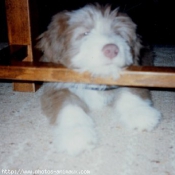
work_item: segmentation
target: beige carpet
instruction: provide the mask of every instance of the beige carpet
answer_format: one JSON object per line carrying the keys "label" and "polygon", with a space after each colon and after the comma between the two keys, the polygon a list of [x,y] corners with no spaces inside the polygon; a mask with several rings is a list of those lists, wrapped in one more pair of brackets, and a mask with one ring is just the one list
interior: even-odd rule
{"label": "beige carpet", "polygon": [[[86,152],[77,157],[71,157],[61,153],[57,153],[52,143],[52,139],[51,130],[45,117],[41,114],[39,97],[43,88],[35,93],[25,93],[13,92],[10,83],[0,83],[0,174],[5,174],[5,169],[12,174],[15,170],[22,174],[68,174],[80,174],[103,175],[175,175],[175,92],[171,91],[165,91],[157,90],[152,91],[153,99],[155,106],[162,112],[163,117],[159,126],[152,132],[144,132],[128,131],[121,128],[118,128],[112,124],[110,118],[107,114],[110,114],[110,110],[107,108],[102,111],[94,111],[95,117],[94,119],[97,124],[96,128],[99,134],[99,146],[90,152]],[[171,66],[175,65],[175,48],[169,47],[158,46],[154,49],[157,56],[155,60],[156,65],[166,65]],[[27,170],[33,170],[33,172],[23,172]],[[40,172],[36,172],[35,170],[40,170]]]}

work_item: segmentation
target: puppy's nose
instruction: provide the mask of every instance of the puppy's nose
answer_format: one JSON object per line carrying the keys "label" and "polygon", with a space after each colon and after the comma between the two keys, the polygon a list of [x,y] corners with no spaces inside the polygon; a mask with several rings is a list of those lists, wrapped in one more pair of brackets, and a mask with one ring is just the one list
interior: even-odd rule
{"label": "puppy's nose", "polygon": [[113,44],[107,44],[103,47],[102,51],[104,55],[108,58],[112,59],[117,56],[117,55],[119,51],[119,49],[117,45]]}

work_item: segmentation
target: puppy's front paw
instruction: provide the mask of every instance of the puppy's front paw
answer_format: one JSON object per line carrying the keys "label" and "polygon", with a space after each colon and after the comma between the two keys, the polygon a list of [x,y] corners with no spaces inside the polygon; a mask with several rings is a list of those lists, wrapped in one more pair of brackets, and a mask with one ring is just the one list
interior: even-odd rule
{"label": "puppy's front paw", "polygon": [[91,150],[96,146],[97,142],[97,137],[95,132],[93,128],[86,126],[77,126],[75,127],[68,128],[60,129],[62,128],[57,129],[57,133],[55,143],[56,141],[56,145],[59,152],[64,152],[70,155],[75,156],[83,152],[83,151],[87,151]]}
{"label": "puppy's front paw", "polygon": [[151,106],[150,106],[144,105],[146,106],[139,106],[136,108],[131,109],[120,114],[120,120],[126,127],[126,128],[139,130],[140,131],[145,131],[143,130],[149,131],[153,130],[157,125],[159,122],[161,117],[161,113]]}

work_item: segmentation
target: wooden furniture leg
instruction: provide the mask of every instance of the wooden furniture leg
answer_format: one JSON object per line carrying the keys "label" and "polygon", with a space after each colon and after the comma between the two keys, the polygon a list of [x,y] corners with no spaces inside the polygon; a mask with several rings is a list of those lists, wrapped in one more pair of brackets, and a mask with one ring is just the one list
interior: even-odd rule
{"label": "wooden furniture leg", "polygon": [[[34,33],[34,24],[32,27],[32,17],[30,14],[30,9],[32,5],[32,14],[35,13],[35,8],[33,8],[34,0],[6,0],[5,3],[6,7],[7,25],[8,29],[8,33],[9,45],[27,45],[28,50],[28,54],[24,61],[32,62],[34,59],[35,53],[33,52],[33,48],[34,42],[36,35],[37,32]],[[16,82],[12,85],[15,91],[34,92],[36,89],[36,84],[33,82]]]}

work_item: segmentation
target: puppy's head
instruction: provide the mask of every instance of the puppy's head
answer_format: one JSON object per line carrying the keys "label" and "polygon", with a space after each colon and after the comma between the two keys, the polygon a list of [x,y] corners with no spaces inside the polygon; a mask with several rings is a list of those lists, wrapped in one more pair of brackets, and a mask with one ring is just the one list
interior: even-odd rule
{"label": "puppy's head", "polygon": [[40,35],[40,40],[37,46],[44,52],[43,61],[49,61],[57,63],[60,62],[64,65],[69,68],[76,69],[80,71],[88,71],[94,75],[106,76],[110,75],[114,77],[118,75],[119,70],[124,67],[132,64],[136,64],[139,54],[141,46],[140,41],[136,34],[136,26],[128,16],[119,12],[118,9],[113,10],[108,6],[104,7],[91,5],[88,5],[76,11],[69,12],[65,11],[57,14],[53,17],[52,21],[48,27],[47,31]]}

